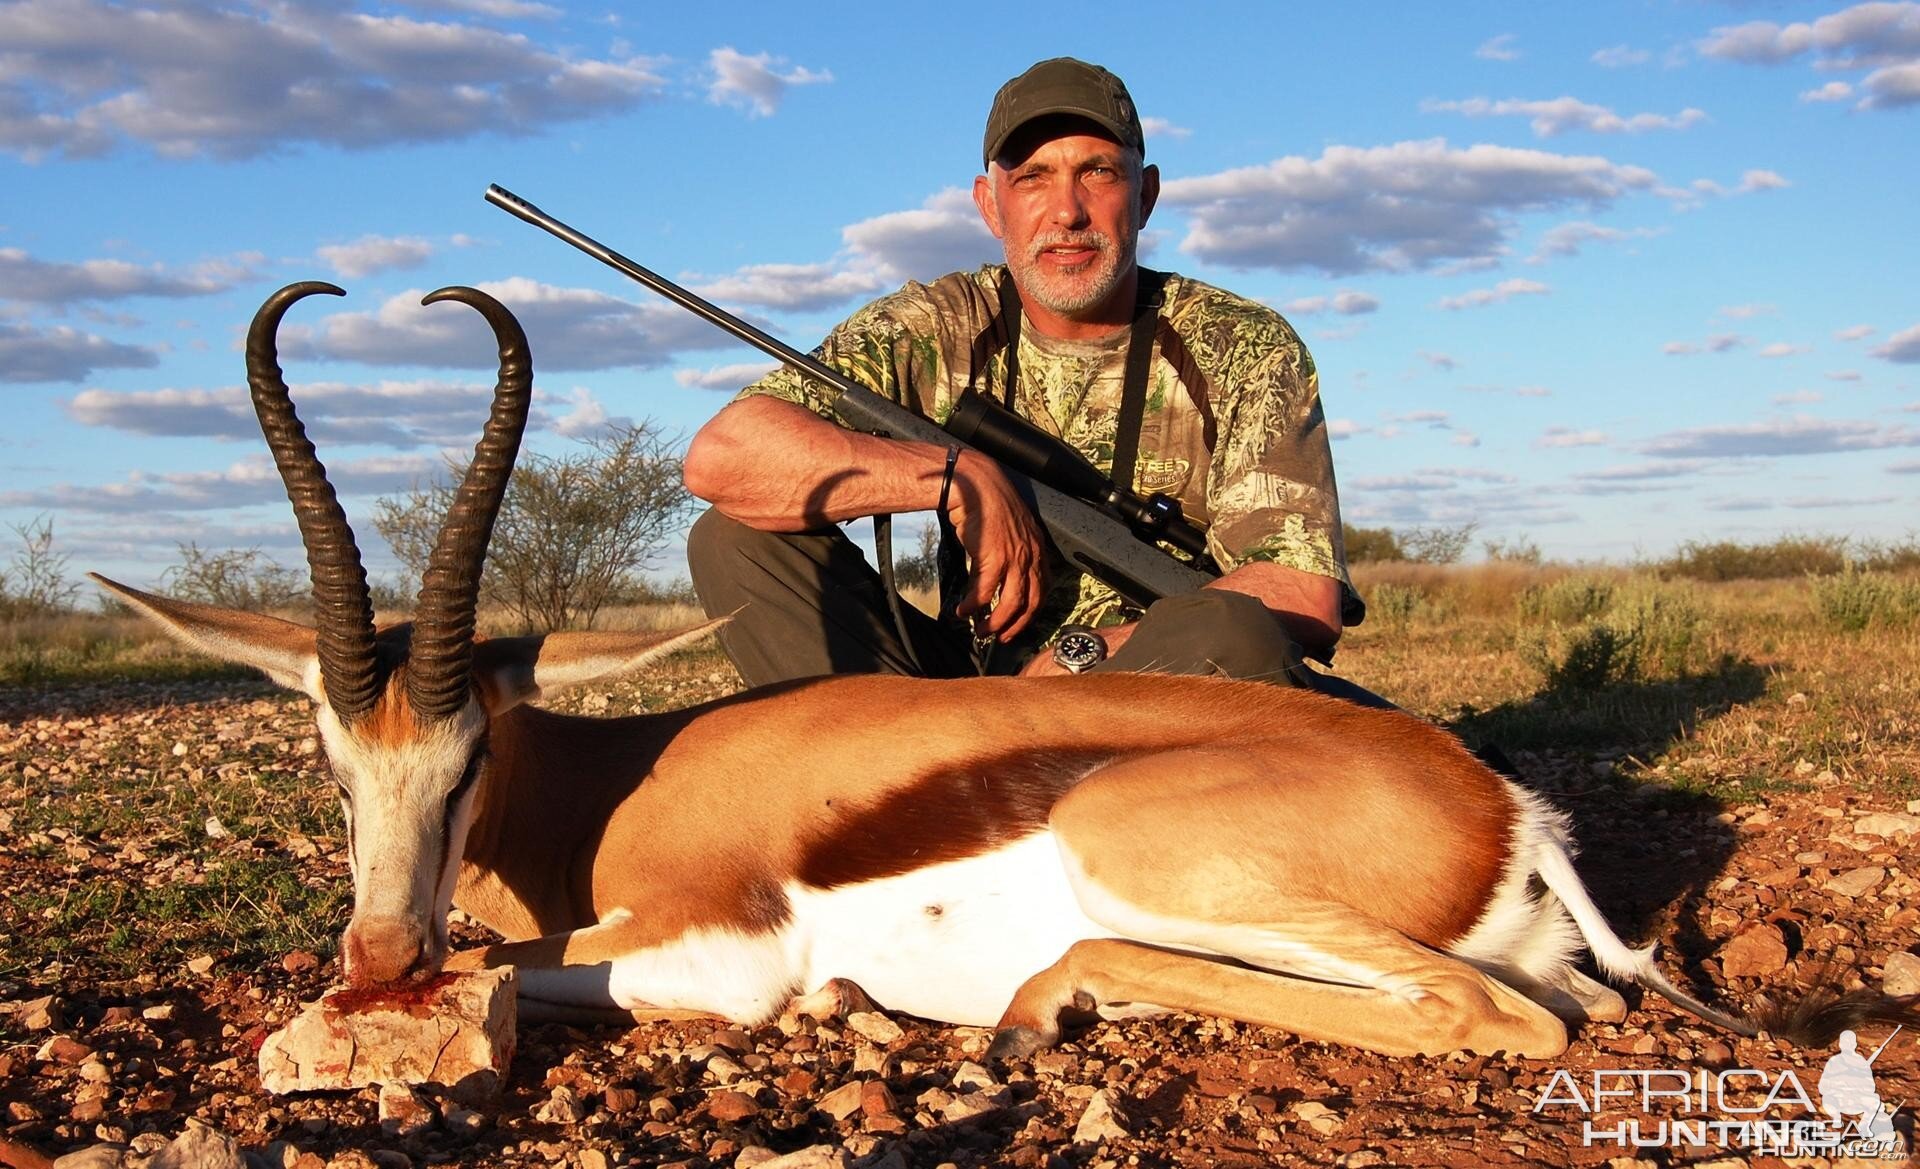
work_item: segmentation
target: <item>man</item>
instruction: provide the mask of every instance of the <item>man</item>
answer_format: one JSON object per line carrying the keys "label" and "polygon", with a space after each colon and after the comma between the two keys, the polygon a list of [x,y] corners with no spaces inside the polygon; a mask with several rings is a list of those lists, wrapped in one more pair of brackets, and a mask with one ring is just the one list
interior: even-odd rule
{"label": "man", "polygon": [[[833,331],[815,354],[857,381],[939,422],[968,388],[1004,403],[1143,493],[1165,492],[1208,526],[1208,547],[1225,575],[1199,593],[1161,600],[1141,620],[1109,588],[1049,560],[1044,532],[1006,474],[984,455],[856,433],[832,422],[830,389],[783,368],[749,387],[696,434],[685,461],[687,487],[714,505],[689,536],[690,572],[708,613],[737,613],[721,641],[750,685],[824,673],[881,671],[953,677],[976,673],[984,646],[990,673],[1146,669],[1315,683],[1301,656],[1328,660],[1342,628],[1364,612],[1346,579],[1332,469],[1313,363],[1290,326],[1272,310],[1176,275],[1146,272],[1136,264],[1138,238],[1160,192],[1135,108],[1121,80],[1100,67],[1064,58],[1040,62],[1001,88],[990,112],[974,198],[985,224],[1003,244],[1008,263],[907,287],[863,309]],[[906,608],[904,642],[876,572],[834,525],[852,518],[944,509],[971,570],[955,623],[940,624]],[[1082,627],[1072,654],[1039,652],[1065,625]],[[1121,425],[1130,393],[1139,425]]]}

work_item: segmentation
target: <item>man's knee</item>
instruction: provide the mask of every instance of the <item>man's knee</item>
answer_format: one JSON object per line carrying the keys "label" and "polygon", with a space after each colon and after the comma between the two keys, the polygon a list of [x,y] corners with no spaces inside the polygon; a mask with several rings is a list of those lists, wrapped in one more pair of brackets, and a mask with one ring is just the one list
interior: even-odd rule
{"label": "man's knee", "polygon": [[768,538],[768,534],[760,532],[725,515],[716,508],[709,508],[696,521],[687,534],[687,554],[689,571],[696,584],[703,578],[726,572],[730,563],[737,562],[738,555],[755,544]]}
{"label": "man's knee", "polygon": [[1116,655],[1113,668],[1155,672],[1216,675],[1299,684],[1295,675],[1302,671],[1300,649],[1271,612],[1255,597],[1225,589],[1205,589],[1161,599],[1148,609],[1132,639]]}

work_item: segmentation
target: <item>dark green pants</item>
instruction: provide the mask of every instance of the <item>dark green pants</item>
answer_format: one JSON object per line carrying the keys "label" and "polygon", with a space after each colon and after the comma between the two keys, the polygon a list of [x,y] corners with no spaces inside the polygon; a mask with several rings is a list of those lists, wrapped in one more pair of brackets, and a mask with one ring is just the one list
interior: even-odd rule
{"label": "dark green pants", "polygon": [[[825,674],[889,673],[935,677],[967,677],[976,674],[965,630],[938,622],[908,605],[902,605],[909,641],[903,644],[877,570],[837,527],[798,533],[762,533],[710,509],[693,527],[688,540],[689,569],[697,593],[708,615],[734,614],[719,639],[749,686]],[[1257,599],[1227,590],[1209,589],[1162,599],[1148,609],[1135,633],[1113,656],[1093,670],[1215,675],[1312,687],[1368,704],[1387,705],[1361,688],[1305,667],[1297,646]],[[992,673],[1015,673],[1024,663],[1002,654],[992,663]]]}

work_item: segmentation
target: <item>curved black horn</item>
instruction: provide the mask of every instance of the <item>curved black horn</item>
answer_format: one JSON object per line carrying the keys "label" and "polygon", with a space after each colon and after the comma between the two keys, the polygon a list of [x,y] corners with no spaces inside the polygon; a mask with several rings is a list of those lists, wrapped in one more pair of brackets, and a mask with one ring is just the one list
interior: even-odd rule
{"label": "curved black horn", "polygon": [[417,718],[426,721],[448,718],[463,708],[469,697],[475,619],[484,557],[526,424],[531,401],[532,369],[526,336],[512,314],[494,298],[474,288],[457,286],[439,289],[424,298],[423,305],[451,299],[471,306],[484,315],[497,335],[499,369],[491,413],[470,465],[442,526],[423,578],[409,658],[408,697]]}
{"label": "curved black horn", "polygon": [[288,493],[307,553],[315,599],[318,653],[327,700],[340,719],[347,720],[370,709],[377,696],[373,612],[366,578],[352,530],[296,413],[277,360],[276,334],[285,312],[298,300],[313,294],[345,295],[342,289],[321,281],[290,284],[271,295],[256,313],[248,333],[246,359],[252,402]]}

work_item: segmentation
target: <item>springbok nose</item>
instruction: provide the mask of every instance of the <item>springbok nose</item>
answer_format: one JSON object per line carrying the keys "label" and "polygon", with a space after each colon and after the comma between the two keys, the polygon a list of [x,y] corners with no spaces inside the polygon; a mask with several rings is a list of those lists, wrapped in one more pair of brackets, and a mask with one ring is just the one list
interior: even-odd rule
{"label": "springbok nose", "polygon": [[350,924],[344,939],[346,977],[350,985],[360,987],[389,983],[426,971],[422,930],[412,922],[400,919],[375,919]]}

